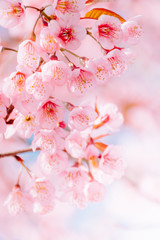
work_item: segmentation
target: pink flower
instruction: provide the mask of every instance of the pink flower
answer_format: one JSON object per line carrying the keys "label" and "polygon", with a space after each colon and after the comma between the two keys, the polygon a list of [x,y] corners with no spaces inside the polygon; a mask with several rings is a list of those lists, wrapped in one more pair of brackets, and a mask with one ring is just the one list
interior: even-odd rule
{"label": "pink flower", "polygon": [[52,60],[51,60],[45,64],[42,69],[42,71],[43,81],[50,82],[53,86],[56,85],[60,86],[64,85],[69,78],[70,74],[70,69],[67,64],[62,61]]}
{"label": "pink flower", "polygon": [[24,115],[20,113],[19,113],[15,120],[13,125],[15,128],[18,134],[23,138],[30,138],[33,133],[34,132],[36,127],[35,116],[32,114]]}
{"label": "pink flower", "polygon": [[5,205],[6,205],[10,214],[14,216],[15,215],[19,214],[26,211],[28,208],[31,202],[30,203],[29,197],[30,196],[28,196],[22,192],[19,186],[15,186],[12,191],[9,195],[7,199],[4,204]]}
{"label": "pink flower", "polygon": [[20,23],[23,19],[25,14],[23,4],[22,6],[21,1],[15,0],[1,0],[0,3],[0,25],[7,28],[11,28],[15,26]]}
{"label": "pink flower", "polygon": [[31,113],[31,112],[33,113],[37,112],[38,104],[40,103],[32,96],[34,95],[31,95],[26,92],[20,96],[22,97],[20,98],[15,96],[15,98],[12,98],[13,102],[14,105],[16,109],[20,112],[25,115]]}
{"label": "pink flower", "polygon": [[106,191],[106,187],[101,183],[95,180],[91,181],[93,182],[90,182],[87,190],[88,196],[88,200],[92,202],[96,202],[103,201],[105,197]]}
{"label": "pink flower", "polygon": [[14,72],[8,77],[10,78],[6,78],[4,82],[3,88],[3,92],[4,92],[6,96],[10,97],[14,97],[19,95],[24,94],[25,89],[25,85],[26,75],[24,73],[17,71],[19,72]]}
{"label": "pink flower", "polygon": [[55,194],[55,189],[53,185],[47,180],[44,178],[37,178],[34,183],[33,187],[31,188],[30,193],[34,200],[33,211],[35,213],[45,214],[52,210],[54,208]]}
{"label": "pink flower", "polygon": [[38,68],[41,58],[47,58],[45,54],[42,51],[38,45],[33,41],[29,40],[24,40],[19,46],[17,57],[17,61],[19,65],[23,65],[26,69],[30,71],[34,71]]}
{"label": "pink flower", "polygon": [[77,25],[75,21],[72,21],[71,23],[71,19],[68,17],[70,16],[66,16],[62,18],[64,19],[59,21],[60,22],[54,21],[54,20],[50,22],[50,26],[54,35],[60,44],[64,47],[68,49],[73,50],[77,49],[81,45],[81,41],[85,38],[86,34],[85,28],[83,26],[79,25]]}
{"label": "pink flower", "polygon": [[40,105],[37,112],[37,120],[39,123],[41,128],[47,129],[51,130],[58,126],[58,123],[62,121],[64,116],[64,107],[60,101],[58,100],[48,98],[50,99],[46,100],[40,104]]}
{"label": "pink flower", "polygon": [[84,151],[87,145],[87,141],[86,138],[83,137],[80,132],[79,132],[75,130],[73,132],[72,130],[66,139],[65,144],[67,152],[74,158],[83,158],[84,156]]}
{"label": "pink flower", "polygon": [[38,147],[42,149],[43,151],[47,151],[51,153],[53,153],[59,150],[65,149],[64,148],[64,142],[63,138],[56,133],[56,131],[52,130],[39,130],[34,136],[34,138],[32,144],[32,148],[34,152]]}
{"label": "pink flower", "polygon": [[92,160],[97,159],[100,154],[99,150],[92,144],[88,145],[85,151],[85,158],[88,160]]}
{"label": "pink flower", "polygon": [[40,163],[41,168],[43,172],[44,173],[48,175],[52,173],[52,174],[56,175],[59,174],[66,169],[67,169],[68,165],[68,156],[65,152],[61,151],[58,151],[53,154],[52,154],[45,152],[41,152],[38,158],[38,160]]}
{"label": "pink flower", "polygon": [[72,75],[69,81],[68,82],[68,87],[71,92],[79,96],[85,94],[90,87],[93,86],[94,82],[94,76],[90,71],[81,69],[80,68],[76,68],[72,71]]}
{"label": "pink flower", "polygon": [[90,68],[94,75],[95,75],[95,79],[98,84],[103,84],[109,81],[111,77],[111,73],[112,69],[111,64],[108,60],[109,59],[103,58],[97,58],[93,60],[91,60],[89,61],[88,68]]}
{"label": "pink flower", "polygon": [[100,114],[98,118],[97,118],[95,122],[95,126],[103,126],[104,124],[105,129],[105,133],[109,133],[117,131],[122,124],[123,122],[123,117],[121,113],[117,111],[119,110],[118,109],[116,105],[109,103],[102,106],[101,106],[99,110]]}
{"label": "pink flower", "polygon": [[112,50],[112,51],[108,53],[106,57],[109,62],[111,63],[112,69],[112,74],[115,75],[119,75],[123,73],[127,68],[129,63],[127,55],[122,51],[117,49],[116,49]]}
{"label": "pink flower", "polygon": [[67,202],[72,206],[77,207],[81,209],[82,209],[86,208],[88,204],[88,200],[86,195],[83,190],[84,189],[78,190],[74,190],[76,189],[72,190],[71,190],[64,193],[64,195],[62,195],[62,201],[66,201]]}
{"label": "pink flower", "polygon": [[136,21],[130,20],[131,21],[124,22],[121,27],[122,27],[123,35],[123,39],[125,42],[125,43],[133,45],[137,44],[140,40],[143,34],[143,31],[141,26]]}
{"label": "pink flower", "polygon": [[56,39],[55,40],[54,29],[53,30],[50,24],[49,27],[47,27],[43,28],[40,34],[40,45],[42,48],[42,49],[48,53],[52,53],[53,54],[57,51],[59,50],[59,45]]}
{"label": "pink flower", "polygon": [[68,189],[75,191],[82,190],[85,186],[89,179],[87,172],[80,167],[70,167],[70,168],[60,173],[58,177],[58,185],[60,190],[70,190]]}
{"label": "pink flower", "polygon": [[92,122],[96,119],[97,115],[93,108],[89,106],[84,106],[86,107],[76,107],[70,112],[69,117],[69,122],[68,124],[71,129],[75,129],[74,128],[80,131],[84,130],[85,129],[90,126]]}
{"label": "pink flower", "polygon": [[92,30],[93,32],[94,37],[100,42],[105,49],[110,49],[114,48],[114,46],[120,43],[122,39],[121,23],[120,20],[115,17],[111,16],[103,15],[99,17],[99,18],[95,25],[94,25]]}
{"label": "pink flower", "polygon": [[82,1],[76,0],[56,0],[55,2],[56,6],[56,10],[62,13],[62,14],[71,13],[77,13],[85,8],[85,4],[86,0],[80,0]]}
{"label": "pink flower", "polygon": [[102,155],[102,157],[99,164],[99,168],[105,173],[112,176],[112,177],[117,178],[121,177],[123,175],[124,171],[124,165],[122,159],[122,149],[118,146],[109,145],[104,151]]}
{"label": "pink flower", "polygon": [[41,72],[37,72],[33,74],[26,79],[26,91],[30,94],[34,94],[32,95],[36,98],[35,99],[44,101],[45,100],[49,97],[51,92],[51,88],[49,87],[48,83],[42,81],[42,74]]}

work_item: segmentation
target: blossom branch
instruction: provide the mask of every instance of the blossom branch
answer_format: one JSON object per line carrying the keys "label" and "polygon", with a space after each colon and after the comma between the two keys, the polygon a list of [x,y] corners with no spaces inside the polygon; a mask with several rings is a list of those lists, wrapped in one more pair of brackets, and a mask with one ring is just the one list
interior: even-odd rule
{"label": "blossom branch", "polygon": [[[33,149],[32,148],[28,148],[28,149],[13,151],[15,152],[4,153],[0,154],[0,158],[2,158],[12,156],[16,156],[18,154],[30,152],[33,152]],[[38,148],[34,151],[39,151],[42,149]]]}

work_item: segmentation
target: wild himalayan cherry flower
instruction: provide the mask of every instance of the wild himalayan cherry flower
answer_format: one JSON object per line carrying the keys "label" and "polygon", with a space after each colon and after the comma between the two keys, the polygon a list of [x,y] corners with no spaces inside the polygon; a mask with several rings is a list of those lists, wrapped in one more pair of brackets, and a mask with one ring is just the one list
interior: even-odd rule
{"label": "wild himalayan cherry flower", "polygon": [[30,191],[30,193],[34,200],[33,211],[35,213],[45,214],[52,210],[54,208],[55,194],[55,189],[53,185],[47,180],[44,178],[37,178],[34,183]]}
{"label": "wild himalayan cherry flower", "polygon": [[109,81],[111,77],[112,73],[111,72],[112,70],[111,63],[108,61],[109,60],[103,57],[99,58],[97,58],[89,61],[88,66],[88,68],[92,71],[95,76],[95,79],[98,84],[103,84]]}
{"label": "wild himalayan cherry flower", "polygon": [[65,149],[64,148],[64,139],[54,130],[41,130],[36,133],[35,132],[34,138],[32,144],[32,148],[34,152],[38,147],[42,149],[43,151],[47,151],[51,153],[53,153],[59,150]]}
{"label": "wild himalayan cherry flower", "polygon": [[84,106],[86,107],[76,107],[70,112],[69,117],[69,122],[68,124],[71,129],[76,129],[80,131],[84,130],[85,129],[90,126],[92,122],[96,120],[97,115],[93,108],[89,106]]}
{"label": "wild himalayan cherry flower", "polygon": [[4,92],[6,96],[11,97],[17,97],[19,95],[24,94],[25,88],[26,74],[23,73],[18,71],[17,72],[13,72],[9,77],[4,80],[3,91]]}
{"label": "wild himalayan cherry flower", "polygon": [[25,14],[23,4],[22,6],[21,1],[15,0],[1,0],[0,3],[0,25],[7,28],[11,28],[15,26],[20,23],[23,19]]}
{"label": "wild himalayan cherry flower", "polygon": [[74,158],[83,158],[84,156],[84,151],[87,145],[87,139],[84,137],[83,136],[79,131],[73,130],[73,132],[72,130],[66,139],[65,144],[67,152]]}
{"label": "wild himalayan cherry flower", "polygon": [[78,13],[85,8],[85,4],[86,0],[80,0],[82,1],[76,0],[55,0],[55,4],[56,8],[57,11],[63,13],[61,14],[72,13]]}
{"label": "wild himalayan cherry flower", "polygon": [[60,101],[58,100],[48,98],[50,99],[46,100],[40,104],[40,105],[37,112],[37,120],[39,123],[41,128],[52,130],[53,129],[57,126],[58,126],[58,123],[62,121],[64,116],[64,107]]}
{"label": "wild himalayan cherry flower", "polygon": [[48,175],[52,174],[56,175],[59,174],[66,169],[67,169],[68,165],[68,155],[63,151],[58,151],[53,154],[46,152],[41,152],[39,156],[38,157],[38,162],[40,163],[40,167],[41,167],[43,173]]}
{"label": "wild himalayan cherry flower", "polygon": [[74,68],[76,69],[73,69],[71,77],[68,82],[68,87],[69,91],[70,91],[76,95],[80,96],[81,95],[85,94],[89,88],[93,86],[94,82],[94,77],[93,73],[87,70],[78,68]]}
{"label": "wild himalayan cherry flower", "polygon": [[53,54],[57,51],[59,50],[59,45],[56,39],[55,40],[54,29],[53,30],[50,24],[49,25],[49,26],[42,29],[41,33],[40,34],[40,45],[42,48],[42,49],[48,53],[52,53]]}
{"label": "wild himalayan cherry flower", "polygon": [[114,46],[120,43],[122,39],[121,23],[120,20],[112,16],[111,16],[104,15],[100,16],[98,20],[94,26],[92,31],[93,35],[102,45],[105,49],[110,49],[114,48]]}
{"label": "wild himalayan cherry flower", "polygon": [[62,172],[58,175],[58,185],[60,190],[62,191],[62,190],[66,191],[71,190],[76,191],[80,190],[84,188],[86,183],[89,181],[89,177],[88,174],[83,168],[79,167],[73,167],[73,166]]}
{"label": "wild himalayan cherry flower", "polygon": [[88,200],[92,202],[96,202],[103,201],[105,197],[106,191],[106,187],[101,183],[95,180],[94,180],[90,182],[88,186],[87,192],[88,196]]}
{"label": "wild himalayan cherry flower", "polygon": [[127,69],[129,62],[128,56],[122,51],[117,49],[115,49],[113,50],[106,55],[106,59],[111,63],[112,70],[112,74],[115,75],[119,75],[121,74]]}
{"label": "wild himalayan cherry flower", "polygon": [[94,160],[98,158],[100,154],[99,150],[92,144],[89,144],[85,150],[85,158],[88,160]]}
{"label": "wild himalayan cherry flower", "polygon": [[31,40],[24,40],[19,46],[17,57],[17,61],[19,65],[21,65],[27,69],[27,70],[34,71],[38,68],[40,61],[42,57],[45,59],[46,59],[46,55],[45,54],[35,42]]}
{"label": "wild himalayan cherry flower", "polygon": [[143,34],[143,31],[141,26],[135,21],[131,21],[133,20],[125,22],[122,25],[123,37],[123,41],[124,39],[125,43],[133,45],[137,44],[140,40]]}
{"label": "wild himalayan cherry flower", "polygon": [[99,168],[105,173],[112,176],[112,177],[117,178],[121,177],[123,175],[124,171],[124,164],[122,158],[122,150],[120,146],[117,146],[111,145],[107,147],[106,148],[103,153],[99,164]]}
{"label": "wild himalayan cherry flower", "polygon": [[12,191],[9,195],[7,199],[4,204],[6,206],[7,206],[9,213],[14,216],[15,215],[19,214],[26,211],[29,206],[31,203],[30,199],[29,201],[29,196],[28,196],[22,192],[19,186],[15,186]]}
{"label": "wild himalayan cherry flower", "polygon": [[104,124],[105,129],[105,133],[109,133],[117,131],[122,124],[123,122],[123,117],[121,113],[117,111],[119,110],[118,109],[116,105],[109,103],[100,107],[99,112],[99,116],[96,120],[94,125],[96,129],[96,126],[103,126]]}
{"label": "wild himalayan cherry flower", "polygon": [[36,126],[35,117],[34,115],[30,113],[31,114],[24,115],[20,113],[19,113],[16,118],[13,124],[13,126],[16,130],[19,135],[24,138],[30,138],[33,133],[35,130]]}
{"label": "wild himalayan cherry flower", "polygon": [[52,28],[52,31],[55,37],[58,41],[63,47],[68,49],[73,50],[77,49],[81,44],[81,41],[85,38],[86,34],[85,28],[83,26],[79,25],[76,24],[76,21],[75,21],[67,16],[68,17],[63,17],[63,20],[59,20],[59,22],[58,22],[54,20],[50,22],[50,28]]}
{"label": "wild himalayan cherry flower", "polygon": [[64,195],[62,195],[62,201],[66,201],[68,203],[72,206],[77,207],[81,209],[83,209],[87,207],[88,203],[88,199],[85,193],[84,194],[84,189],[73,189],[75,190],[70,190],[64,193]]}
{"label": "wild himalayan cherry flower", "polygon": [[26,91],[30,94],[34,94],[32,95],[36,98],[35,99],[43,101],[47,99],[50,96],[51,92],[51,88],[48,84],[47,82],[43,82],[42,79],[42,74],[41,72],[37,72],[33,74],[26,79]]}
{"label": "wild himalayan cherry flower", "polygon": [[70,74],[70,69],[67,64],[62,61],[52,60],[51,60],[44,65],[43,64],[42,71],[43,81],[50,82],[54,88],[54,84],[55,85],[61,86],[64,85],[69,78]]}
{"label": "wild himalayan cherry flower", "polygon": [[39,104],[38,100],[35,99],[33,95],[29,94],[26,91],[25,94],[22,94],[20,99],[19,97],[12,98],[13,102],[13,104],[18,111],[25,115],[31,113],[31,112],[33,113],[37,112],[37,109]]}

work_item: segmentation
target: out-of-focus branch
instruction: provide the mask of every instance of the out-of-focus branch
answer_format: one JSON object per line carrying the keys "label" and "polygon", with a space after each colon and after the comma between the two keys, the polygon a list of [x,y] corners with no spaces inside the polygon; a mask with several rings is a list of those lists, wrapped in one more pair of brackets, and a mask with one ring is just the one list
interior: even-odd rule
{"label": "out-of-focus branch", "polygon": [[[31,148],[27,148],[29,149],[19,150],[12,152],[4,153],[0,154],[0,158],[2,158],[12,156],[16,156],[18,154],[30,152],[33,152],[33,149]],[[42,149],[38,148],[37,147],[36,151],[40,151]]]}

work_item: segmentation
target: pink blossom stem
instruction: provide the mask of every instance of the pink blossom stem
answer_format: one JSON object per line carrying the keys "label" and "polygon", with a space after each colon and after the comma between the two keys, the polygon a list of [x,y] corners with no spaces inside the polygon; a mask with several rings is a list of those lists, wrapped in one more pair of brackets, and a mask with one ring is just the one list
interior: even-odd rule
{"label": "pink blossom stem", "polygon": [[82,58],[80,56],[76,54],[71,51],[68,50],[64,48],[59,49],[62,51],[65,51],[69,53],[78,58]]}
{"label": "pink blossom stem", "polygon": [[18,51],[14,49],[5,47],[4,48],[3,46],[2,51],[8,50],[6,51],[12,51],[17,53]]}
{"label": "pink blossom stem", "polygon": [[87,30],[87,34],[98,43],[103,50],[105,50],[102,46],[100,42],[92,35],[92,33]]}
{"label": "pink blossom stem", "polygon": [[[10,156],[14,156],[18,154],[29,152],[33,152],[33,149],[32,148],[28,148],[28,149],[13,151],[15,152],[4,153],[0,154],[0,158],[9,157]],[[36,151],[40,151],[40,148],[37,148]]]}
{"label": "pink blossom stem", "polygon": [[36,21],[33,28],[31,35],[31,39],[34,40],[36,40],[36,37],[35,30],[38,22],[41,17],[42,16],[39,16]]}

